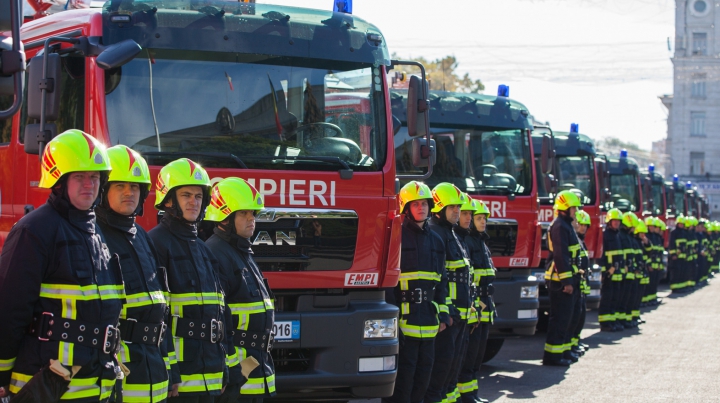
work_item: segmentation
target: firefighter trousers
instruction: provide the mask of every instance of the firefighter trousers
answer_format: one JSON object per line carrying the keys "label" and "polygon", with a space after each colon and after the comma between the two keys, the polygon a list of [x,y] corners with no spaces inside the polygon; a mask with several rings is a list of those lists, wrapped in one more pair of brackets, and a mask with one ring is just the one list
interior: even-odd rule
{"label": "firefighter trousers", "polygon": [[562,359],[565,351],[569,350],[570,346],[566,344],[569,339],[570,326],[579,296],[579,287],[573,287],[573,292],[569,294],[562,291],[563,287],[561,283],[557,282],[551,281],[548,287],[550,302],[550,311],[546,341],[544,352],[544,361],[556,361]]}
{"label": "firefighter trousers", "polygon": [[684,275],[686,262],[682,259],[676,259],[670,261],[668,265],[668,273],[670,289],[673,291],[678,291],[685,287],[685,282]]}
{"label": "firefighter trousers", "polygon": [[446,381],[450,372],[458,337],[464,329],[464,323],[457,318],[453,318],[454,322],[452,326],[447,327],[444,331],[438,333],[435,339],[435,358],[433,364],[431,375],[424,401],[426,403],[435,403],[442,402],[446,397]]}
{"label": "firefighter trousers", "polygon": [[636,279],[635,282],[637,285],[637,291],[633,298],[632,305],[632,319],[639,319],[640,315],[640,308],[643,297],[645,295],[645,291],[646,285],[642,283],[642,279]]}
{"label": "firefighter trousers", "polygon": [[638,280],[632,279],[626,279],[622,281],[625,285],[626,292],[623,294],[622,307],[621,312],[623,315],[623,320],[628,321],[632,320],[632,313],[634,302],[638,292]]}
{"label": "firefighter trousers", "polygon": [[465,356],[467,351],[468,341],[470,326],[468,326],[466,321],[462,321],[457,325],[461,326],[461,330],[456,340],[456,346],[452,363],[446,380],[445,389],[448,400],[456,401],[453,397],[458,398],[459,394],[457,386],[459,373]]}
{"label": "firefighter trousers", "polygon": [[401,342],[399,352],[397,374],[393,394],[390,398],[383,399],[383,402],[394,403],[419,403],[423,401],[429,381],[431,376],[435,354],[435,338],[419,338],[409,337],[401,335]]}
{"label": "firefighter trousers", "polygon": [[584,294],[580,294],[578,301],[578,307],[577,318],[574,324],[574,327],[571,327],[571,346],[578,346],[582,329],[584,328],[586,317],[586,297]]}
{"label": "firefighter trousers", "polygon": [[458,379],[458,388],[461,395],[461,399],[463,403],[474,403],[478,388],[478,382],[479,372],[483,359],[489,337],[489,332],[491,324],[488,322],[479,322],[477,328],[471,329],[468,338],[468,346],[467,350]]}
{"label": "firefighter trousers", "polygon": [[616,282],[613,282],[609,273],[603,271],[603,275],[601,287],[601,297],[598,315],[599,324],[612,324],[616,320],[613,307],[613,299],[616,292]]}

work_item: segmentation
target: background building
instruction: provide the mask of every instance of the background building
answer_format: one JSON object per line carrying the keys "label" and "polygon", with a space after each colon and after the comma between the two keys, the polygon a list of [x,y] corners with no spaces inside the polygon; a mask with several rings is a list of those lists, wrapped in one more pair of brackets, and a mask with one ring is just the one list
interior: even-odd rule
{"label": "background building", "polygon": [[668,110],[668,130],[665,150],[669,156],[665,168],[666,177],[675,173],[679,175],[683,181],[691,180],[698,185],[699,190],[707,195],[710,202],[710,207],[716,217],[720,217],[720,112],[720,49],[720,0],[676,0],[675,37],[675,46],[673,59],[674,73],[673,94],[660,97],[662,103]]}

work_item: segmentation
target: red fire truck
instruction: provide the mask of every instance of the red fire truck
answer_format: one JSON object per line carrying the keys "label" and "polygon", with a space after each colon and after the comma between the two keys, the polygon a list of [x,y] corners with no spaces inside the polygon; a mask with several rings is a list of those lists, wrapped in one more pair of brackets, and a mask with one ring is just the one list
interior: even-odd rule
{"label": "red fire truck", "polygon": [[[253,240],[255,256],[276,295],[276,342],[273,351],[280,397],[291,399],[341,399],[392,395],[398,348],[396,307],[385,303],[384,287],[395,287],[399,274],[400,219],[397,215],[395,158],[387,73],[400,62],[391,62],[382,33],[373,25],[343,10],[327,11],[213,0],[168,1],[116,0],[97,8],[78,9],[45,16],[22,26],[21,37],[30,60],[27,78],[28,97],[20,112],[0,124],[0,246],[14,222],[46,201],[48,190],[38,188],[40,166],[37,155],[53,136],[73,127],[86,131],[107,145],[124,144],[143,154],[155,176],[165,163],[188,156],[206,168],[214,182],[231,175],[248,179],[266,196],[266,209],[258,218],[258,228]],[[409,83],[415,98],[408,113],[423,133],[424,84],[416,79]],[[157,224],[152,192],[139,223],[148,229]],[[343,108],[359,93],[368,101],[365,109]],[[417,137],[415,160],[427,163],[428,150]]]}
{"label": "red fire truck", "polygon": [[[527,107],[509,98],[507,86],[500,86],[497,96],[431,91],[429,96],[430,124],[437,160],[431,176],[425,182],[432,187],[441,182],[451,182],[461,190],[485,202],[491,211],[487,229],[490,239],[488,243],[497,272],[494,295],[498,316],[492,329],[486,359],[492,358],[499,350],[506,336],[534,334],[537,321],[538,283],[531,271],[539,262],[540,233],[537,221],[537,187],[535,178],[539,173],[533,163],[533,149],[530,139],[532,128]],[[393,114],[405,124],[395,136],[397,172],[420,173],[411,163],[412,147],[407,131],[406,105],[407,92],[399,90],[391,92]]]}

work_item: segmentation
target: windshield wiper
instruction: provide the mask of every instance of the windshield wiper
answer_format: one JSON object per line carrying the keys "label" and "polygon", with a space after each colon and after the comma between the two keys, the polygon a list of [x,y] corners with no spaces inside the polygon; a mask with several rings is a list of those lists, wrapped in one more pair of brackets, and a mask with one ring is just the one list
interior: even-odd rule
{"label": "windshield wiper", "polygon": [[207,157],[228,159],[234,161],[240,168],[244,169],[248,169],[244,162],[238,157],[231,153],[221,153],[205,152],[191,151],[169,152],[158,151],[156,152],[140,152],[141,155],[152,157],[165,156],[170,156],[185,157],[189,158],[190,156]]}
{"label": "windshield wiper", "polygon": [[341,179],[352,179],[353,171],[346,161],[334,156],[309,156],[305,155],[301,156],[277,156],[247,155],[242,157],[246,159],[269,160],[313,161],[333,163],[341,166],[343,168],[339,170]]}

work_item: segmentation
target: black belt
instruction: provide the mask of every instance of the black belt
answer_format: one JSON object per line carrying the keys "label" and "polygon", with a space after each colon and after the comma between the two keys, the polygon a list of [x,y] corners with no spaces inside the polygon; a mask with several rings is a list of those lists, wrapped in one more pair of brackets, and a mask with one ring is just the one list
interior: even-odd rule
{"label": "black belt", "polygon": [[213,343],[217,343],[223,340],[224,336],[223,326],[223,322],[215,319],[206,320],[194,318],[182,318],[173,314],[172,319],[172,332],[175,337],[189,338],[207,341]]}
{"label": "black belt", "polygon": [[448,271],[447,273],[449,282],[462,283],[469,283],[469,272],[464,270],[460,272],[456,271]]}
{"label": "black belt", "polygon": [[241,330],[238,329],[233,332],[233,341],[236,346],[244,348],[263,350],[270,352],[274,339],[274,337],[271,331],[259,332],[253,332]]}
{"label": "black belt", "polygon": [[478,287],[478,292],[480,297],[485,297],[492,296],[494,293],[494,286],[492,285],[488,285],[486,286],[482,286]]}
{"label": "black belt", "polygon": [[414,303],[419,304],[423,302],[432,301],[434,297],[434,289],[429,291],[421,288],[416,288],[413,290],[400,290],[400,301],[403,302]]}
{"label": "black belt", "polygon": [[59,317],[55,319],[53,314],[49,312],[43,312],[42,314],[33,318],[33,322],[29,329],[29,333],[42,341],[61,341],[81,345],[87,347],[101,350],[106,354],[115,354],[119,350],[120,340],[120,334],[117,325],[107,324],[97,324],[79,320]]}
{"label": "black belt", "polygon": [[135,343],[160,346],[163,338],[166,327],[165,322],[155,323],[138,322],[136,319],[130,318],[126,319],[120,319],[118,328],[120,328],[122,340],[127,344]]}

